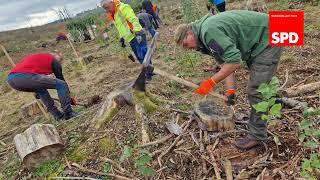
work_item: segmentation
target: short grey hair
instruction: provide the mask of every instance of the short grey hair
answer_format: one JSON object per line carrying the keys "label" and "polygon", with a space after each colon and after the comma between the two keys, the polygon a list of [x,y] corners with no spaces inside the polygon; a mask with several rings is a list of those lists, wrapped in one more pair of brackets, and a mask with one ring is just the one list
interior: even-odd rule
{"label": "short grey hair", "polygon": [[104,4],[107,4],[113,2],[113,0],[101,0],[100,4],[101,6],[102,8]]}

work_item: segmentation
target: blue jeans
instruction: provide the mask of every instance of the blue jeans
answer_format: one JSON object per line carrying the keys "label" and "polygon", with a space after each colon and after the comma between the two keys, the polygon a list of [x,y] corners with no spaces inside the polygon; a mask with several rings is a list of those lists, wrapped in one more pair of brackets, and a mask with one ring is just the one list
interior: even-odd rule
{"label": "blue jeans", "polygon": [[45,75],[26,73],[13,73],[8,76],[8,82],[11,87],[19,91],[30,92],[34,92],[38,94],[39,94],[41,100],[47,108],[50,113],[54,115],[54,114],[58,112],[57,108],[54,104],[54,102],[49,93],[47,89],[56,89],[58,94],[59,99],[61,104],[61,108],[65,111],[63,112],[68,112],[72,111],[71,106],[71,101],[70,99],[68,86],[66,82],[58,79],[49,77]]}
{"label": "blue jeans", "polygon": [[148,30],[152,37],[153,38],[156,32],[154,28],[152,27],[151,26]]}
{"label": "blue jeans", "polygon": [[[142,34],[138,36],[140,36],[142,37],[142,41],[139,43],[135,37],[130,43],[130,47],[131,45],[132,50],[140,63],[141,65],[143,62],[143,61],[148,49],[147,45],[146,34]],[[151,79],[153,74],[152,72],[148,72],[147,71],[146,76],[147,79]],[[150,66],[152,64],[151,60],[150,62]]]}

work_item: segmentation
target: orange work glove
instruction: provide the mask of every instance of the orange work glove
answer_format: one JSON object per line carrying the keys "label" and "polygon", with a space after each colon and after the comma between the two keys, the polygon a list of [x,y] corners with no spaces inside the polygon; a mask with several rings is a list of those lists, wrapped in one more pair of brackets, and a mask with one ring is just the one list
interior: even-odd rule
{"label": "orange work glove", "polygon": [[235,104],[236,96],[236,91],[233,89],[228,89],[225,93],[226,99],[227,97],[226,104],[230,106],[230,105],[234,105]]}
{"label": "orange work glove", "polygon": [[207,94],[215,87],[217,83],[213,80],[211,78],[209,79],[208,79],[202,82],[200,86],[201,87],[199,87],[194,91],[198,94],[203,96]]}
{"label": "orange work glove", "polygon": [[71,97],[70,96],[71,101],[71,105],[77,105],[77,102],[75,98]]}

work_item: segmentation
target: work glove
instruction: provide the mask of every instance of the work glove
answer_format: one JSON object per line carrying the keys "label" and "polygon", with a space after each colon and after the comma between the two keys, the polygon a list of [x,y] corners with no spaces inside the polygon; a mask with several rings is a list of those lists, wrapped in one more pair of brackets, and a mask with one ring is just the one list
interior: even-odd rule
{"label": "work glove", "polygon": [[228,89],[225,93],[225,97],[227,98],[226,103],[228,106],[234,105],[235,104],[236,96],[236,91],[233,89]]}
{"label": "work glove", "polygon": [[74,97],[70,97],[71,101],[71,105],[77,105],[77,102],[75,98]]}
{"label": "work glove", "polygon": [[137,42],[140,44],[142,41],[142,36],[141,35],[137,35],[136,38]]}
{"label": "work glove", "polygon": [[198,94],[203,96],[207,94],[215,87],[217,83],[213,80],[210,78],[206,80],[201,83],[200,87],[199,87],[194,91]]}
{"label": "work glove", "polygon": [[40,95],[38,93],[34,93],[34,97],[37,99],[40,99]]}
{"label": "work glove", "polygon": [[125,48],[126,47],[125,40],[122,38],[120,38],[120,43],[122,48]]}
{"label": "work glove", "polygon": [[139,32],[135,32],[136,39],[139,44],[143,41],[143,37],[141,36],[145,33],[142,31],[137,31]]}

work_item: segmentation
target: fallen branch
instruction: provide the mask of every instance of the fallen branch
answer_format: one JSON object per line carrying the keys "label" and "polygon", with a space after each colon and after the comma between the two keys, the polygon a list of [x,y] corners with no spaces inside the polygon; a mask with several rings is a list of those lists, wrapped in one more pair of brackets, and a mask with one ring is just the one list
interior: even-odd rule
{"label": "fallen branch", "polygon": [[48,179],[59,179],[66,180],[64,179],[77,180],[98,180],[98,179],[87,177],[51,177]]}
{"label": "fallen branch", "polygon": [[136,147],[142,148],[154,145],[161,144],[167,141],[175,135],[171,134],[169,135],[168,135],[158,140],[151,142],[140,145],[139,145]]}
{"label": "fallen branch", "polygon": [[307,93],[312,92],[316,90],[320,89],[320,82],[316,82],[308,84],[295,87],[287,88],[289,89],[284,90],[283,94],[287,97],[291,97],[298,96],[298,95]]}
{"label": "fallen branch", "polygon": [[305,102],[303,102],[290,98],[286,98],[284,97],[278,100],[282,101],[281,102],[287,106],[291,107],[292,108],[302,109],[303,110],[307,108],[308,106],[309,105]]}
{"label": "fallen branch", "polygon": [[214,155],[211,153],[209,153],[210,157],[212,161],[212,165],[213,165],[216,177],[217,180],[221,180],[221,177],[218,166],[215,159]]}
{"label": "fallen branch", "polygon": [[[162,166],[161,159],[179,142],[181,138],[184,133],[180,134],[177,138],[176,136],[176,138],[172,144],[170,145],[168,149],[166,149],[163,153],[162,152],[158,158],[158,162],[161,168]],[[191,124],[193,120],[194,119],[190,119],[187,123],[183,130],[183,132],[184,132],[188,129]]]}
{"label": "fallen branch", "polygon": [[289,75],[287,68],[286,71],[285,80],[284,84],[278,89],[280,90],[284,89],[284,88],[286,85],[288,81]]}
{"label": "fallen branch", "polygon": [[230,160],[226,159],[225,158],[224,166],[226,174],[226,176],[227,180],[233,180],[232,165]]}
{"label": "fallen branch", "polygon": [[126,169],[122,168],[119,164],[112,160],[108,158],[104,157],[102,157],[101,160],[105,162],[109,163],[114,166],[118,169],[123,173],[124,172],[126,172]]}
{"label": "fallen branch", "polygon": [[71,166],[65,154],[64,157],[64,158],[69,169],[71,169]]}
{"label": "fallen branch", "polygon": [[128,180],[132,180],[129,178],[125,177],[109,173],[104,173],[89,169],[85,168],[80,165],[76,163],[72,163],[72,167],[73,166],[77,168],[81,171],[85,173],[91,173],[96,174],[102,176],[108,176],[113,177],[119,179]]}

